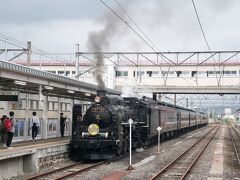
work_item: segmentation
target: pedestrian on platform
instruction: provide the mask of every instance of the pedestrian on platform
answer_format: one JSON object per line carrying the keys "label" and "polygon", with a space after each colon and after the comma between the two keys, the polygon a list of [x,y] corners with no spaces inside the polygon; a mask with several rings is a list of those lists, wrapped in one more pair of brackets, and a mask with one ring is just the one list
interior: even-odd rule
{"label": "pedestrian on platform", "polygon": [[4,124],[7,118],[6,114],[5,116],[4,114],[1,118],[0,123],[0,135],[1,145],[3,148],[7,148],[6,144],[7,142],[7,132],[5,131]]}
{"label": "pedestrian on platform", "polygon": [[12,141],[15,131],[16,121],[14,117],[14,112],[12,111],[10,111],[9,114],[10,117],[9,118],[11,122],[11,129],[7,132],[8,134],[7,141],[7,145],[6,143],[7,147],[10,147],[12,142]]}
{"label": "pedestrian on platform", "polygon": [[36,117],[36,112],[33,112],[32,115],[33,115],[32,120],[32,137],[33,141],[36,141],[35,137],[36,138],[38,133],[38,129],[40,125],[39,117],[37,115]]}
{"label": "pedestrian on platform", "polygon": [[63,113],[60,113],[60,129],[61,137],[64,137],[64,133],[66,121],[66,117],[68,116],[65,116],[64,118]]}

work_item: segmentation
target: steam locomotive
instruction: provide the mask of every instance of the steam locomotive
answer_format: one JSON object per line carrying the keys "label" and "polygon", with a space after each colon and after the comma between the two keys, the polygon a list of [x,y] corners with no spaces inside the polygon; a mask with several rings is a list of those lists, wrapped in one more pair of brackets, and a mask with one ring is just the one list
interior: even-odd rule
{"label": "steam locomotive", "polygon": [[208,122],[206,114],[197,112],[192,110],[170,104],[161,102],[148,98],[144,97],[141,99],[134,97],[122,98],[121,96],[111,95],[108,96],[104,95],[102,96],[96,96],[95,101],[87,110],[83,118],[78,118],[81,113],[81,108],[79,105],[75,105],[73,109],[73,122],[72,137],[70,145],[71,149],[71,154],[78,157],[78,159],[85,160],[91,160],[110,159],[117,155],[124,154],[129,150],[129,125],[128,121],[131,117],[133,121],[132,132],[132,147],[133,149],[146,146],[152,144],[157,143],[157,137],[158,133],[156,127],[161,126],[161,139],[170,138],[176,136],[182,132],[206,125]]}

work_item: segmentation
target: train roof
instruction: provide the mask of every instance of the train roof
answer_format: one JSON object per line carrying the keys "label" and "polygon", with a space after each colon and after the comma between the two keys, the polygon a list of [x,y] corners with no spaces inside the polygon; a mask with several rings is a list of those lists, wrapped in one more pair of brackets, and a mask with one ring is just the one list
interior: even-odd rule
{"label": "train roof", "polygon": [[167,107],[175,108],[188,111],[195,112],[197,112],[191,109],[175,105],[170,103],[158,101],[156,101],[151,98],[143,96],[141,99],[140,99],[136,97],[126,97],[125,96],[124,101],[128,100],[131,101],[137,101],[144,104],[148,105],[152,104],[156,104]]}

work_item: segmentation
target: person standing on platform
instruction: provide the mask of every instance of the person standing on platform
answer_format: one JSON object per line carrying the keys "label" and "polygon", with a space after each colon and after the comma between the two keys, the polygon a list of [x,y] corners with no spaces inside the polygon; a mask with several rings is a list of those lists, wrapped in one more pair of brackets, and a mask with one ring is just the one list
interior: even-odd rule
{"label": "person standing on platform", "polygon": [[32,137],[33,141],[36,141],[35,137],[36,138],[38,133],[38,129],[40,125],[39,117],[36,116],[36,112],[33,112],[32,115],[33,115],[32,120]]}
{"label": "person standing on platform", "polygon": [[16,121],[14,117],[14,112],[12,111],[10,112],[9,113],[11,124],[11,129],[6,133],[8,133],[7,140],[7,145],[6,143],[7,147],[10,147],[12,142],[12,141],[15,131]]}
{"label": "person standing on platform", "polygon": [[5,116],[4,114],[1,118],[0,125],[0,135],[1,145],[3,148],[7,148],[6,144],[7,140],[7,132],[5,130],[4,126],[4,122],[7,118],[6,114]]}
{"label": "person standing on platform", "polygon": [[61,137],[64,137],[64,133],[66,121],[66,117],[63,117],[63,113],[60,113],[60,127]]}

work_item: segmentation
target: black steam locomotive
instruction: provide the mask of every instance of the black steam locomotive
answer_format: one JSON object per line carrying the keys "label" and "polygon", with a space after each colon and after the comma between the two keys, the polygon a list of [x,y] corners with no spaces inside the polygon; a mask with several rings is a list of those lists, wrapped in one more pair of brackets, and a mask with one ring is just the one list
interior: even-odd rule
{"label": "black steam locomotive", "polygon": [[73,109],[73,133],[71,143],[71,154],[78,157],[79,159],[86,160],[109,159],[117,155],[124,154],[129,150],[129,125],[128,121],[131,117],[133,121],[132,134],[132,148],[143,147],[147,145],[157,143],[157,127],[161,126],[161,138],[169,138],[175,136],[184,131],[205,125],[208,123],[206,114],[196,112],[192,110],[153,100],[149,98],[145,98],[139,99],[134,97],[124,98],[114,95],[108,96],[96,96],[95,101],[87,110],[83,118],[81,118],[81,108],[79,105],[75,105]]}

